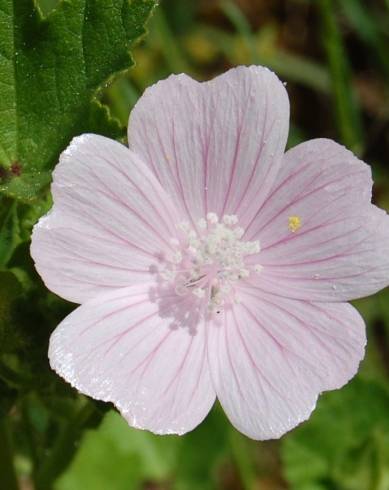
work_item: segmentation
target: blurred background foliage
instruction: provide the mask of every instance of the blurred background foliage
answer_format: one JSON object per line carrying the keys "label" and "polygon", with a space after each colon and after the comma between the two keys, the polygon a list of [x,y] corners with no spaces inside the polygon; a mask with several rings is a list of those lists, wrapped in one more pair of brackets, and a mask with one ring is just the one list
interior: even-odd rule
{"label": "blurred background foliage", "polygon": [[[217,405],[199,428],[184,437],[160,436],[131,429],[108,405],[92,402],[78,395],[49,370],[46,352],[50,332],[73,307],[46,290],[34,270],[28,251],[31,226],[51,205],[47,192],[31,205],[17,205],[3,197],[0,212],[0,420],[0,490],[15,490],[2,484],[2,474],[14,450],[16,471],[22,489],[56,490],[112,490],[153,489],[202,490],[212,489],[245,490],[389,490],[389,292],[385,291],[355,303],[368,324],[368,348],[358,376],[344,389],[323,395],[311,419],[278,441],[254,442],[235,432]],[[185,72],[200,80],[206,80],[238,64],[264,64],[274,70],[287,85],[291,103],[291,129],[289,146],[313,137],[330,137],[345,144],[372,166],[375,181],[374,202],[389,211],[389,0],[162,0],[148,24],[149,33],[133,51],[136,66],[104,88],[102,100],[121,123],[123,139],[129,113],[145,88],[171,73]],[[58,2],[54,0],[38,0],[43,13],[48,14]]]}

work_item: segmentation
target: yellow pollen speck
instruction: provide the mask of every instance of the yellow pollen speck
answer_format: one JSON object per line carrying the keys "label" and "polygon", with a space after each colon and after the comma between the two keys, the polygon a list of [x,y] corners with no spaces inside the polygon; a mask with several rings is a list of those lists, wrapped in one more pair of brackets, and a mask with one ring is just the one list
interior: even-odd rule
{"label": "yellow pollen speck", "polygon": [[299,230],[302,224],[301,222],[301,218],[298,216],[290,216],[288,220],[288,227],[290,231],[294,233],[295,232]]}

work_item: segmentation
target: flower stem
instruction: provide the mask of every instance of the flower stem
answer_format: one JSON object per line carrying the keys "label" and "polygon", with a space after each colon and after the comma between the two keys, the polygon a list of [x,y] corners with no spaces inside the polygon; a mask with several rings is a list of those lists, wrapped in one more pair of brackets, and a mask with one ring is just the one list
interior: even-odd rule
{"label": "flower stem", "polygon": [[230,445],[234,461],[241,480],[242,487],[246,490],[251,490],[256,487],[256,474],[252,459],[252,455],[249,447],[249,443],[245,437],[232,428],[231,428],[229,433]]}
{"label": "flower stem", "polygon": [[9,490],[17,490],[19,488],[13,460],[13,454],[12,449],[11,438],[6,417],[0,419],[0,487]]}
{"label": "flower stem", "polygon": [[78,448],[78,443],[82,435],[85,428],[92,425],[96,425],[101,421],[103,414],[98,411],[93,403],[88,401],[69,421],[61,431],[49,455],[38,472],[36,479],[36,486],[37,490],[51,490],[55,481],[70,463]]}

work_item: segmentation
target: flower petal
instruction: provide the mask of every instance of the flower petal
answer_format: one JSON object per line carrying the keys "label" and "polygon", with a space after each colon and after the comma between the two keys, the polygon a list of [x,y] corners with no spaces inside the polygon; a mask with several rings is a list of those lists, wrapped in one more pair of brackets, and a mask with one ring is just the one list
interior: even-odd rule
{"label": "flower petal", "polygon": [[370,203],[372,182],[370,168],[343,147],[330,140],[315,140],[299,145],[286,153],[281,171],[266,202],[246,231],[246,239],[260,239],[262,250],[256,259],[264,268],[255,281],[260,288],[287,297],[317,301],[345,301],[374,293],[389,284],[389,219],[387,214]]}
{"label": "flower petal", "polygon": [[123,287],[150,280],[150,272],[163,251],[170,250],[169,237],[175,234],[174,224],[180,221],[174,207],[156,179],[136,155],[119,143],[97,135],[84,135],[74,139],[62,156],[55,170],[52,190],[54,201],[54,209],[39,221],[33,232],[31,252],[38,271],[49,289],[69,300],[81,303],[108,289]]}
{"label": "flower petal", "polygon": [[211,382],[206,354],[205,331],[203,326],[198,324],[198,316],[194,315],[190,318],[181,314],[175,293],[154,296],[154,288],[146,285],[121,289],[106,293],[80,306],[57,327],[50,340],[49,358],[53,369],[80,391],[96,399],[113,402],[132,426],[161,434],[174,433],[181,434],[191,430],[202,421],[214,403],[215,395]]}
{"label": "flower petal", "polygon": [[283,85],[273,73],[264,67],[253,66],[235,68],[209,82],[199,83],[184,75],[172,76],[147,89],[131,113],[129,124],[129,146],[146,161],[168,193],[180,204],[181,208],[193,221],[209,212],[239,214],[243,223],[263,202],[279,168],[287,137],[289,122],[289,101]]}
{"label": "flower petal", "polygon": [[322,391],[341,387],[354,375],[364,354],[365,334],[364,322],[356,310],[348,304],[332,303],[311,303],[279,298],[269,295],[254,296],[249,291],[242,294],[240,304],[225,312],[220,325],[209,325],[209,356],[212,376],[217,395],[228,417],[236,428],[251,438],[261,440],[277,438],[308,418],[315,407],[317,397]]}

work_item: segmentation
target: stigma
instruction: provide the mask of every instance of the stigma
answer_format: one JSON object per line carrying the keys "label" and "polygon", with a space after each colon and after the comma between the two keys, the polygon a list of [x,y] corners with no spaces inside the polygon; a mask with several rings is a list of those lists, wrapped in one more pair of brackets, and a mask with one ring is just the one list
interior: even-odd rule
{"label": "stigma", "polygon": [[198,219],[195,228],[184,222],[177,225],[177,236],[171,239],[172,252],[166,256],[164,266],[160,273],[162,279],[172,284],[177,295],[191,295],[204,303],[208,311],[219,313],[224,304],[239,301],[236,289],[239,282],[247,278],[252,274],[257,274],[263,269],[260,264],[247,264],[247,257],[260,253],[260,241],[243,241],[245,230],[239,226],[237,215],[224,215],[220,220],[216,213],[208,213],[205,218]]}

